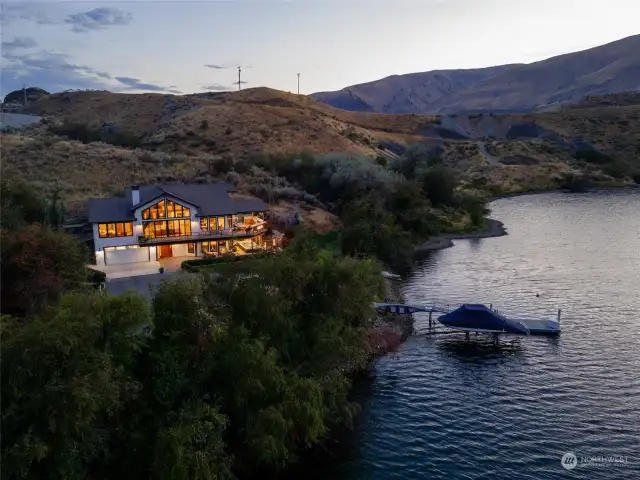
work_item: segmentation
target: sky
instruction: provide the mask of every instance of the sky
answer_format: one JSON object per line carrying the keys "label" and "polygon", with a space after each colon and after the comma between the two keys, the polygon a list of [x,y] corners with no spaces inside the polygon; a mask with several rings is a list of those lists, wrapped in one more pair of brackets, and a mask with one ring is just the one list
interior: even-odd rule
{"label": "sky", "polygon": [[40,3],[10,2],[1,3],[1,95],[26,85],[56,92],[71,89],[104,89],[116,92],[196,93],[238,89],[238,65],[242,66],[242,88],[265,86],[295,93],[300,72],[300,92],[304,94],[338,89],[392,75],[443,69],[475,68],[511,63],[529,63],[562,54],[589,48],[640,33],[640,0],[302,0],[152,1],[143,0],[123,2],[85,2],[45,1]]}

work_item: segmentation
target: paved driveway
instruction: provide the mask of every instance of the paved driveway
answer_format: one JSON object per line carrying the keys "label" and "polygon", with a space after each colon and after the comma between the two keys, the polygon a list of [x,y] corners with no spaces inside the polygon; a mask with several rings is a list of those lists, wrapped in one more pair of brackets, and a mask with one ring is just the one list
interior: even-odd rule
{"label": "paved driveway", "polygon": [[169,281],[181,278],[186,278],[190,275],[182,272],[169,273],[167,272],[163,274],[158,273],[146,275],[139,275],[120,278],[108,279],[106,283],[106,291],[110,294],[121,294],[129,290],[133,290],[151,301],[153,287],[158,285],[161,281],[165,280]]}

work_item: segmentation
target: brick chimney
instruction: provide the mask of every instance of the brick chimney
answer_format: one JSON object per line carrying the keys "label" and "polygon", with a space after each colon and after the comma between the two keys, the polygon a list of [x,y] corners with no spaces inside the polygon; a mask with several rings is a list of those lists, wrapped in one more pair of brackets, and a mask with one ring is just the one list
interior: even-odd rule
{"label": "brick chimney", "polygon": [[140,195],[139,186],[134,184],[131,188],[131,192],[132,204],[134,206],[140,203]]}

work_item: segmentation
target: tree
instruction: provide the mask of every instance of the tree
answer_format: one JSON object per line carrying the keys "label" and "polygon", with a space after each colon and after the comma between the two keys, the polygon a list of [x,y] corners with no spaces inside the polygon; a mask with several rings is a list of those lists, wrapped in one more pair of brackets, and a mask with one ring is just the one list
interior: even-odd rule
{"label": "tree", "polygon": [[393,214],[385,208],[384,199],[374,193],[351,203],[345,208],[342,218],[344,229],[342,238],[344,254],[373,256],[385,260],[405,258],[412,253],[411,235],[400,226]]}
{"label": "tree", "polygon": [[85,265],[87,257],[85,249],[76,239],[69,235],[51,230],[39,224],[33,224],[14,231],[2,229],[0,236],[2,247],[0,254],[2,265],[2,282],[0,286],[2,313],[23,317],[37,313],[44,307],[53,303],[66,291],[79,287],[85,279]]}
{"label": "tree", "polygon": [[46,206],[41,198],[31,186],[23,182],[12,182],[3,180],[0,184],[0,220],[2,228],[17,228],[22,225],[38,222],[44,223],[46,216]]}
{"label": "tree", "polygon": [[26,323],[6,320],[2,323],[3,346],[1,353],[2,391],[2,478],[83,479],[110,458],[110,445],[117,437],[117,432],[127,427],[128,420],[124,415],[127,405],[136,397],[142,386],[132,375],[132,361],[147,339],[139,333],[142,325],[150,323],[148,306],[144,298],[130,294],[115,297],[84,293],[74,293],[64,297],[52,315],[37,317]]}
{"label": "tree", "polygon": [[447,206],[454,204],[455,192],[458,182],[453,171],[445,167],[436,166],[426,170],[422,179],[423,188],[428,198],[434,206]]}

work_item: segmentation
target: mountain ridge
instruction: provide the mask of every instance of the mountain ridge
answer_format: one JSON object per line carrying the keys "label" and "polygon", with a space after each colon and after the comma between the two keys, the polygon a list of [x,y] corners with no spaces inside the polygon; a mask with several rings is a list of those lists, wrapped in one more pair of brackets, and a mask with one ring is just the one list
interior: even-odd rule
{"label": "mountain ridge", "polygon": [[[368,111],[380,113],[404,113],[437,114],[497,112],[502,113],[524,113],[536,110],[550,110],[558,108],[567,103],[578,101],[586,95],[615,93],[640,90],[640,35],[635,35],[596,47],[572,53],[565,54],[529,64],[511,64],[477,69],[443,70],[394,75],[370,82],[346,87],[338,91],[313,93],[311,97],[336,108],[354,111]],[[351,98],[357,98],[361,102],[353,103]]]}

